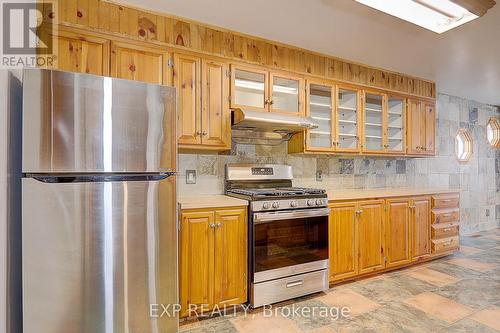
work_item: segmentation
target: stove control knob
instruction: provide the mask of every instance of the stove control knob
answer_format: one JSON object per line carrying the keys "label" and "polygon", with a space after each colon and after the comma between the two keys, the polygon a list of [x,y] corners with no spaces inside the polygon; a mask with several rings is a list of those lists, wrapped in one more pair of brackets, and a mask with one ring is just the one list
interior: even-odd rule
{"label": "stove control knob", "polygon": [[290,206],[293,207],[297,207],[298,206],[298,202],[295,200],[294,200],[290,202]]}
{"label": "stove control knob", "polygon": [[316,205],[321,206],[319,205],[323,205],[323,200],[319,199],[316,200]]}
{"label": "stove control knob", "polygon": [[265,209],[269,209],[271,206],[272,205],[268,202],[264,202],[262,206],[264,210]]}
{"label": "stove control knob", "polygon": [[309,206],[313,206],[315,202],[314,201],[313,199],[309,199],[308,201],[307,199],[307,205]]}
{"label": "stove control knob", "polygon": [[279,202],[273,202],[272,207],[276,209],[279,208]]}

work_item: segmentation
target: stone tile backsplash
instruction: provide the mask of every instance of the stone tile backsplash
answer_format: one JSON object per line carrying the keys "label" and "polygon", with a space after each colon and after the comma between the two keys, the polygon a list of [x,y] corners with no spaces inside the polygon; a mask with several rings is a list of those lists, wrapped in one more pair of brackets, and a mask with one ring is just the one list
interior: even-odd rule
{"label": "stone tile backsplash", "polygon": [[[287,154],[287,143],[276,146],[234,145],[231,153],[215,155],[179,154],[179,191],[180,195],[211,194],[219,194],[224,192],[224,181],[225,165],[231,163],[274,163],[292,165],[294,173],[294,185],[324,188],[329,190],[353,188],[408,187],[446,187],[460,189],[461,195],[461,232],[465,234],[477,231],[489,229],[500,225],[500,151],[489,148],[486,138],[486,124],[491,116],[500,117],[500,108],[439,93],[436,110],[437,115],[436,134],[437,156],[430,158],[409,158],[363,157]],[[474,155],[468,163],[459,163],[454,154],[454,138],[460,126],[470,129],[474,142]],[[189,185],[185,183],[185,170],[197,170],[197,184]],[[316,181],[316,173],[319,169],[322,173],[322,181]]]}

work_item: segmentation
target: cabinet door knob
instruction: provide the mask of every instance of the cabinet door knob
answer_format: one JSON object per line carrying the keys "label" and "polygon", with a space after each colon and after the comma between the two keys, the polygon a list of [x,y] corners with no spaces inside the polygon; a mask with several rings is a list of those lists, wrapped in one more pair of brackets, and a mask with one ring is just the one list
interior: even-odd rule
{"label": "cabinet door knob", "polygon": [[210,224],[209,225],[210,228],[214,228],[217,226],[213,223],[212,223]]}
{"label": "cabinet door knob", "polygon": [[220,222],[216,224],[216,227],[221,227],[222,226],[222,222],[221,224]]}
{"label": "cabinet door knob", "polygon": [[204,136],[208,135],[207,134],[207,132],[203,131],[202,134]]}

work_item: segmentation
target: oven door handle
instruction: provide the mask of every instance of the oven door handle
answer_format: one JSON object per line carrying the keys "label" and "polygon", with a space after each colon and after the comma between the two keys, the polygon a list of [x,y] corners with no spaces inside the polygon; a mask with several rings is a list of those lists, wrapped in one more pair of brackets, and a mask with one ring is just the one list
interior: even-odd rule
{"label": "oven door handle", "polygon": [[330,212],[330,208],[321,208],[319,209],[308,209],[300,210],[282,211],[272,212],[258,213],[254,213],[253,223],[256,224],[266,223],[274,221],[289,219],[294,219],[314,217],[329,216]]}

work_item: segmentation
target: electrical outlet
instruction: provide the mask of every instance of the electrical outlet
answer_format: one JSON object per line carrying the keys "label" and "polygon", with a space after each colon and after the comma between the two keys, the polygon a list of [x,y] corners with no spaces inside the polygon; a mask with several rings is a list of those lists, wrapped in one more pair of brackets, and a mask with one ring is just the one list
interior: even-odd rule
{"label": "electrical outlet", "polygon": [[196,170],[186,170],[186,184],[196,184]]}
{"label": "electrical outlet", "polygon": [[322,181],[323,179],[322,172],[321,170],[317,170],[316,175],[316,180],[318,181]]}
{"label": "electrical outlet", "polygon": [[490,215],[490,209],[486,209],[486,217],[489,217]]}

